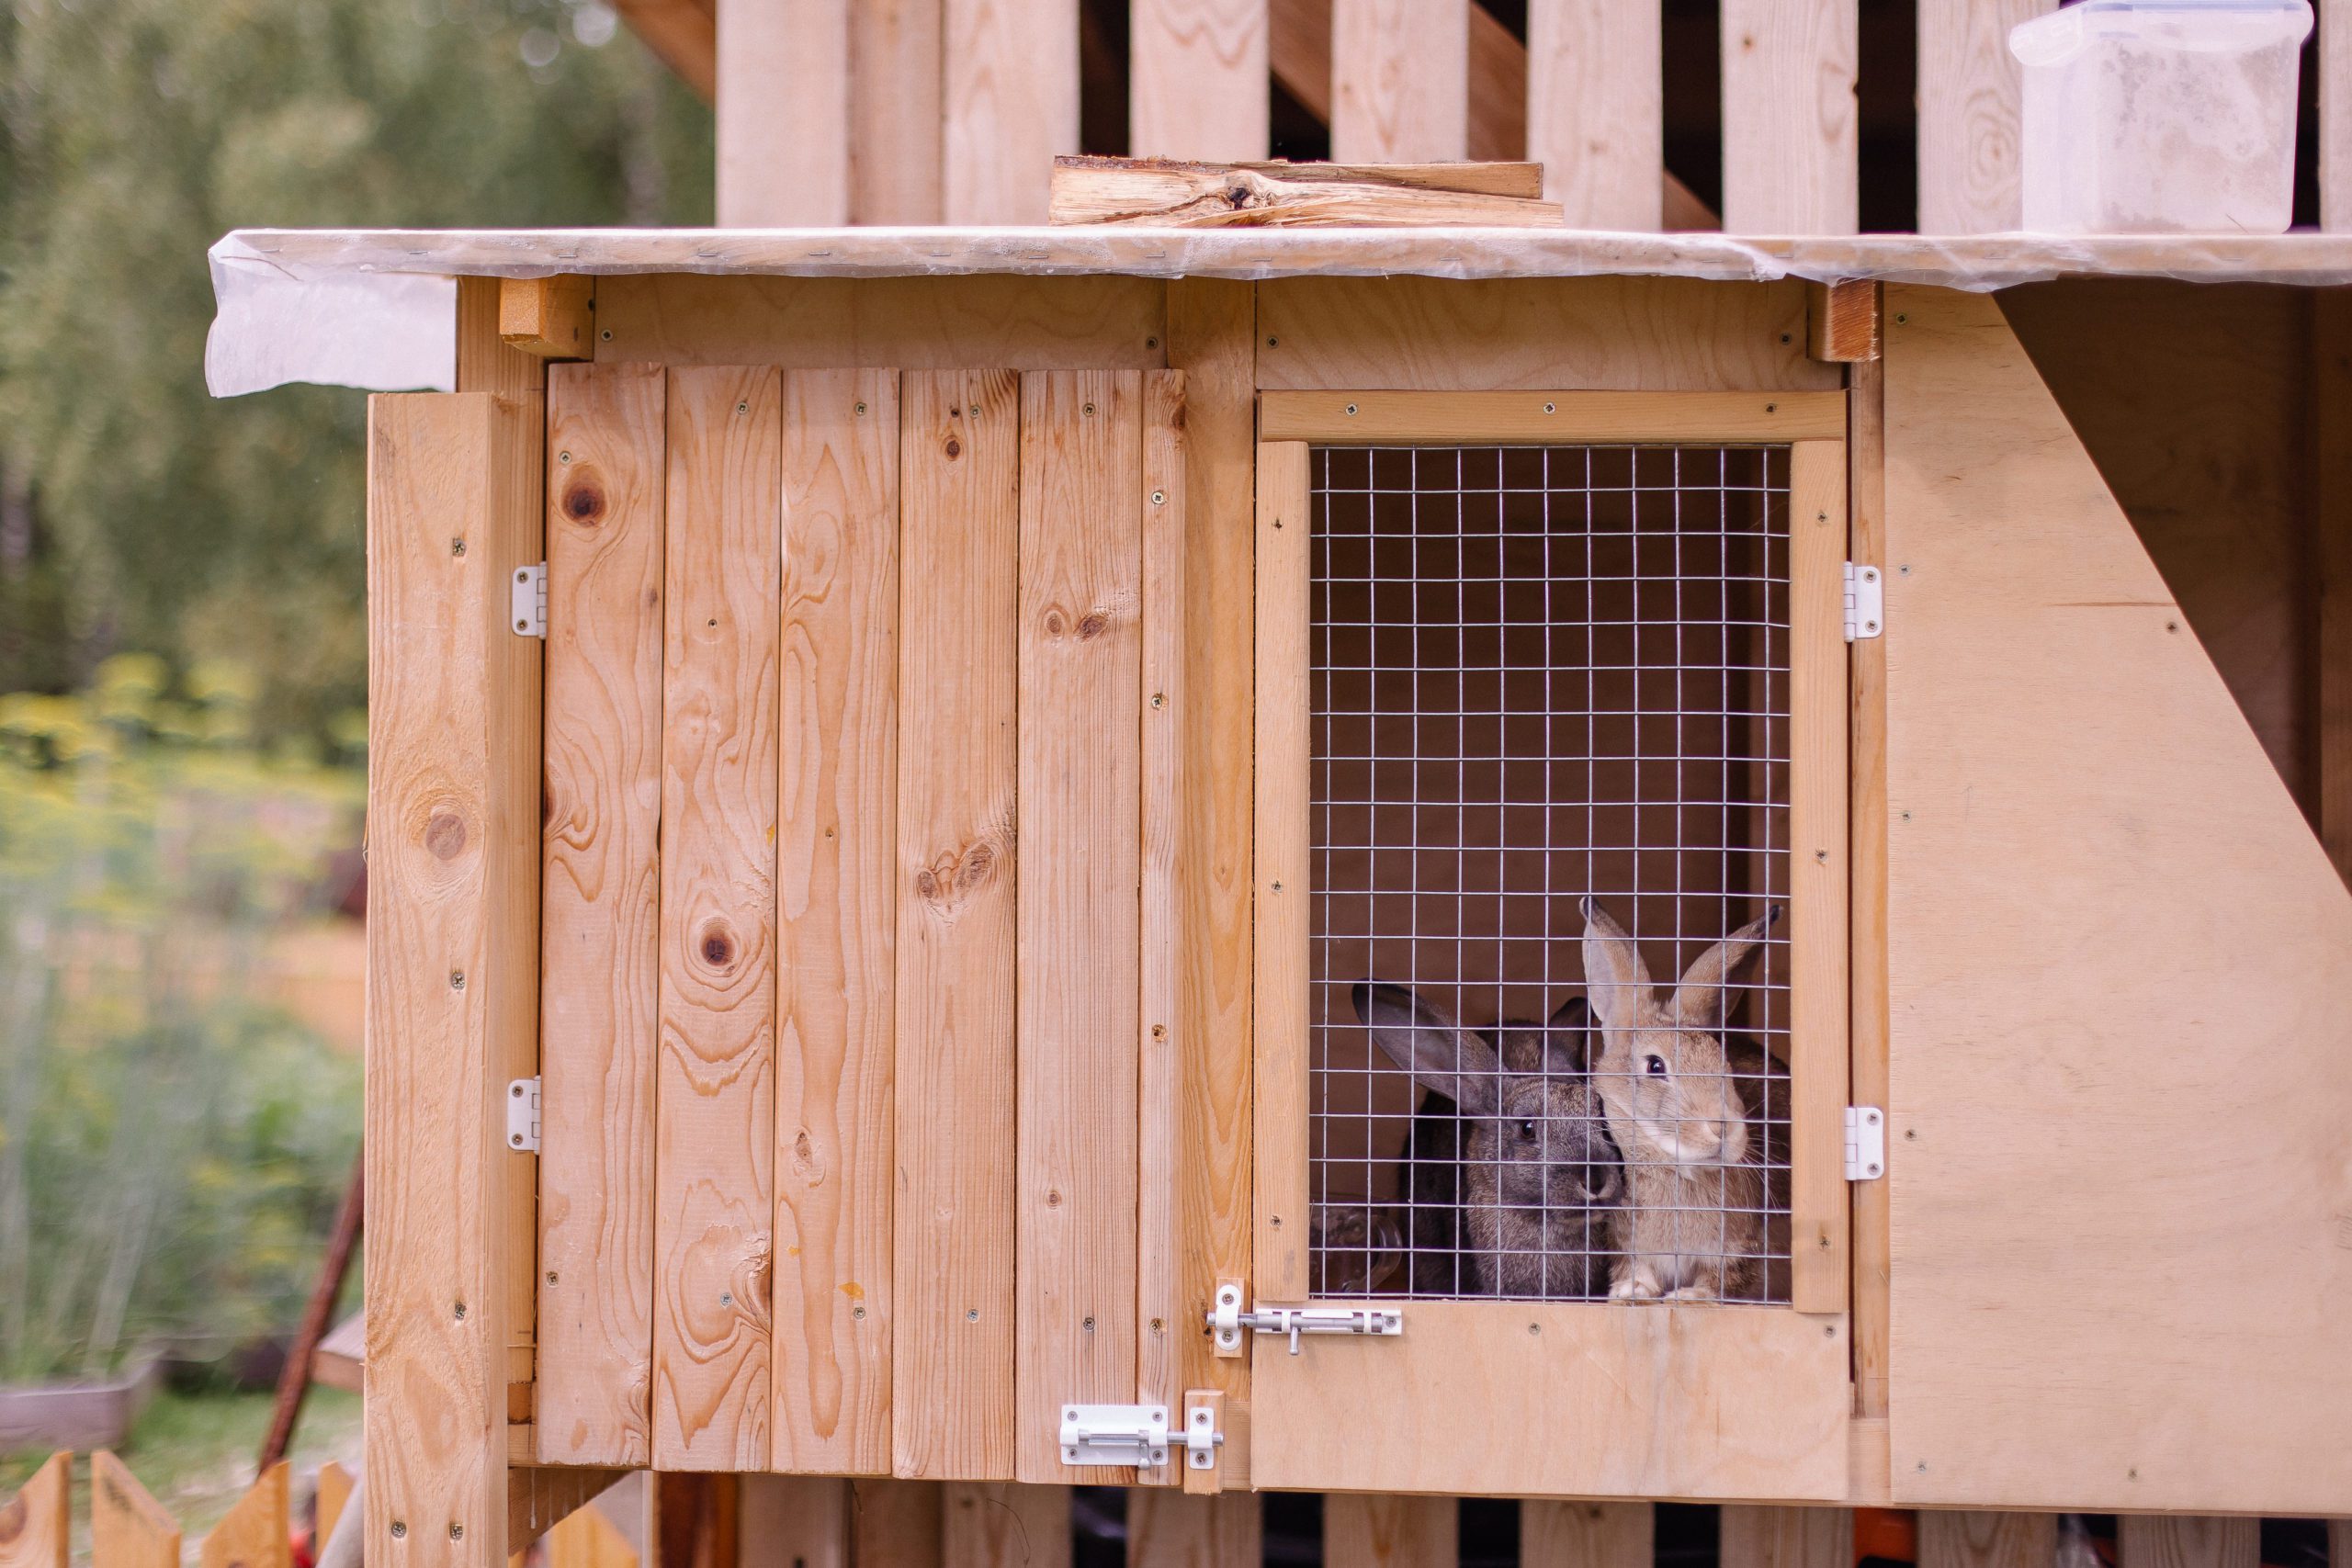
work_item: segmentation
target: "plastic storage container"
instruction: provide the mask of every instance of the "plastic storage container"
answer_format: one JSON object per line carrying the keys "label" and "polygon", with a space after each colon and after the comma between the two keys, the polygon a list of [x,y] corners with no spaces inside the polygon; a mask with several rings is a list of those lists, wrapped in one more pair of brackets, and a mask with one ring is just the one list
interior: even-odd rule
{"label": "plastic storage container", "polygon": [[2023,66],[2023,223],[2026,230],[2049,232],[2283,232],[2290,221],[2300,50],[2313,23],[2309,0],[2085,0],[2013,28],[2008,44]]}

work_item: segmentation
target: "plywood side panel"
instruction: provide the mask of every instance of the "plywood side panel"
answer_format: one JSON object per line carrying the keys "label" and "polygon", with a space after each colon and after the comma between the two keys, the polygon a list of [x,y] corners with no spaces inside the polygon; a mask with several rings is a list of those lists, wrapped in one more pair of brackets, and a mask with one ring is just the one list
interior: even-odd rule
{"label": "plywood side panel", "polygon": [[599,360],[658,360],[673,366],[773,363],[790,368],[896,367],[907,369],[1020,369],[1150,367],[1166,364],[1161,344],[1165,284],[1156,279],[1113,276],[1057,277],[992,276],[864,279],[656,274],[599,279]]}
{"label": "plywood side panel", "polygon": [[833,227],[850,222],[851,0],[716,0],[716,213],[722,228]]}
{"label": "plywood side panel", "polygon": [[1015,1117],[1015,813],[1020,420],[1019,378],[1008,373],[906,373],[901,381],[896,1190],[894,1193],[894,1471],[901,1476],[991,1480],[1013,1473],[1014,1175],[1009,1139]]}
{"label": "plywood side panel", "polygon": [[1720,21],[1724,138],[1724,230],[1731,234],[1852,234],[1858,228],[1857,0],[1723,0]]}
{"label": "plywood side panel", "polygon": [[784,569],[779,673],[776,1113],[775,1468],[831,1474],[888,1473],[890,1468],[894,1025],[899,467],[897,373],[871,371],[796,371],[786,375],[782,447]]}
{"label": "plywood side panel", "polygon": [[[1649,1503],[1611,1503],[1530,1500],[1521,1506],[1521,1568],[1649,1568],[1655,1560],[1655,1509]],[[1726,1553],[1724,1568],[1767,1568],[1761,1564],[1736,1564]],[[1849,1568],[1844,1564],[1824,1564],[1821,1568]],[[1733,1509],[1725,1508],[1726,1529]]]}
{"label": "plywood side panel", "polygon": [[1720,1511],[1720,1568],[1851,1568],[1855,1561],[1853,1514],[1849,1509],[1728,1505]]}
{"label": "plywood side panel", "polygon": [[566,365],[552,367],[549,387],[548,557],[549,612],[546,680],[541,976],[542,1148],[540,1363],[534,1426],[537,1457],[546,1464],[648,1464],[653,1256],[655,1066],[658,998],[666,377],[658,365]]}
{"label": "plywood side panel", "polygon": [[1316,278],[1271,281],[1259,286],[1259,385],[1264,389],[1480,390],[1563,389],[1698,390],[1837,389],[1840,369],[1805,357],[1805,299],[1802,283],[1723,284],[1687,279],[1591,278],[1464,283],[1417,278]]}
{"label": "plywood side panel", "polygon": [[[1023,378],[1020,566],[1020,838],[1026,850],[1018,921],[1018,1476],[1035,1482],[1067,1480],[1057,1438],[1062,1402],[1130,1402],[1136,1398],[1136,1162],[1141,602],[1141,378],[1136,372],[1029,374]],[[1131,1480],[1125,1471],[1086,1470],[1077,1478],[1098,1483]]]}
{"label": "plywood side panel", "polygon": [[655,1466],[670,1471],[765,1470],[771,1459],[771,1274],[776,976],[777,650],[780,582],[779,376],[771,368],[673,369],[669,383],[660,1007],[652,1426]]}
{"label": "plywood side panel", "polygon": [[1454,1568],[1458,1561],[1458,1505],[1453,1497],[1392,1495],[1331,1495],[1326,1497],[1324,1512],[1325,1561],[1359,1565],[1363,1568]]}
{"label": "plywood side panel", "polygon": [[[1905,287],[1890,289],[1886,381],[1892,1079],[1892,1478],[1898,1502],[2318,1512],[2352,1495],[2352,1450],[2319,1440],[2352,1404],[2352,1369],[2322,1348],[2339,1342],[2352,1250],[2338,1245],[2352,1201],[2338,1112],[2352,1097],[2352,1057],[2336,1048],[2342,998],[2352,986],[2352,896],[2347,895],[2143,548],[1989,299]],[[2250,1151],[2220,1163],[2166,1157],[2188,1146]],[[2022,1235],[2012,1218],[2016,1193],[2034,1193],[2032,1224]]]}
{"label": "plywood side panel", "polygon": [[[537,1220],[509,1190],[531,1179],[529,1164],[504,1148],[504,1104],[516,1046],[528,1053],[537,1038],[540,648],[508,628],[508,583],[514,568],[541,559],[537,436],[520,399],[475,391],[370,399],[368,503],[369,714],[366,1269],[373,1280],[368,1316],[368,1531],[382,1540],[392,1519],[434,1518],[439,1528],[412,1531],[391,1558],[406,1564],[503,1561],[510,1341],[517,1213],[525,1216],[523,1252]],[[453,1544],[451,1523],[471,1538]]]}
{"label": "plywood side panel", "polygon": [[1263,1559],[1261,1498],[1253,1493],[1230,1492],[1216,1495],[1190,1495],[1170,1489],[1137,1489],[1127,1495],[1127,1568],[1261,1568]]}
{"label": "plywood side panel", "polygon": [[1136,0],[1130,10],[1129,153],[1216,162],[1257,161],[1269,156],[1268,0]]}
{"label": "plywood side panel", "polygon": [[1078,7],[1065,0],[944,0],[943,88],[944,124],[943,164],[944,220],[949,224],[1000,225],[1043,224],[1046,220],[1051,164],[1055,155],[1080,152],[1080,71]]}
{"label": "plywood side panel", "polygon": [[1917,1514],[1918,1568],[2055,1568],[2058,1516],[2053,1513],[2019,1513],[1991,1511],[1926,1509]]}
{"label": "plywood side panel", "polygon": [[862,225],[913,226],[941,222],[944,128],[941,110],[943,0],[850,0],[849,113],[850,222]]}
{"label": "plywood side panel", "polygon": [[1532,0],[1527,10],[1526,157],[1544,167],[1544,197],[1562,205],[1565,224],[1572,228],[1651,231],[1663,227],[1664,129],[1660,7],[1653,4],[1626,4],[1622,0]]}
{"label": "plywood side panel", "polygon": [[1331,155],[1340,163],[1363,164],[1458,161],[1467,157],[1468,0],[1331,0]]}
{"label": "plywood side panel", "polygon": [[1070,1568],[1072,1554],[1069,1486],[1046,1485],[950,1483],[945,1489],[944,1517],[944,1561],[955,1568]]}
{"label": "plywood side panel", "polygon": [[2054,8],[2055,0],[1921,0],[1917,15],[1917,89],[1918,231],[1930,234],[1965,234],[2013,231],[2021,227],[2021,68],[2007,46],[2010,28]]}

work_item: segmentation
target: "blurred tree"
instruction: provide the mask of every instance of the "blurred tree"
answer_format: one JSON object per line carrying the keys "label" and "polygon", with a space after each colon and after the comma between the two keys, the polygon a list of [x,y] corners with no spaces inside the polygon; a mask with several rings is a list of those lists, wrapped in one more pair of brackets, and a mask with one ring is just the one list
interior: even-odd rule
{"label": "blurred tree", "polygon": [[149,650],[183,671],[198,660],[233,660],[254,673],[262,739],[327,738],[365,698],[361,394],[299,387],[220,404],[207,398],[200,367],[211,307],[205,247],[235,226],[492,226],[708,222],[712,191],[710,116],[597,0],[14,0],[0,8],[0,692],[78,687],[110,652]]}

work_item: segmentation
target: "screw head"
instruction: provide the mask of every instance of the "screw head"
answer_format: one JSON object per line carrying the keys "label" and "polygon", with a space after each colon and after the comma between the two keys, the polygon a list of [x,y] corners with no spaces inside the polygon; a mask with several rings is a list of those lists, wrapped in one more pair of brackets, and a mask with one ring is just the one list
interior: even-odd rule
{"label": "screw head", "polygon": [[1152,504],[1157,505],[1164,504],[1167,498],[1164,491],[1156,490],[1151,492],[1150,499]]}
{"label": "screw head", "polygon": [[546,1283],[549,1286],[555,1286],[559,1280],[558,1271],[550,1270],[545,1274]]}
{"label": "screw head", "polygon": [[462,1540],[464,1534],[463,1527],[460,1523],[453,1521],[448,1528],[449,1538],[454,1541]]}
{"label": "screw head", "polygon": [[1543,406],[1543,412],[1546,414],[1552,414],[1556,412],[1556,403],[1552,401],[1546,401]]}
{"label": "screw head", "polygon": [[744,414],[748,412],[749,407],[748,400],[739,400],[734,411],[739,414]]}
{"label": "screw head", "polygon": [[1159,345],[1159,339],[1155,336],[1148,336],[1145,342],[1146,349],[1156,349]]}
{"label": "screw head", "polygon": [[1274,336],[1271,335],[1266,338],[1265,343],[1267,347],[1271,348],[1278,346],[1278,338]]}
{"label": "screw head", "polygon": [[1351,417],[1358,413],[1358,406],[1354,403],[1345,404],[1345,414]]}
{"label": "screw head", "polygon": [[461,537],[453,537],[451,541],[451,553],[453,557],[462,557],[466,554],[467,547],[466,541]]}
{"label": "screw head", "polygon": [[853,1318],[863,1321],[866,1314],[865,1308],[860,1304],[853,1306]]}
{"label": "screw head", "polygon": [[467,1306],[464,1302],[459,1301],[453,1303],[453,1314],[455,1320],[462,1322],[467,1316]]}
{"label": "screw head", "polygon": [[854,403],[854,411],[857,415],[863,416],[868,412],[868,404],[862,400]]}
{"label": "screw head", "polygon": [[722,1292],[719,1298],[719,1305],[731,1307],[732,1303],[731,1292]]}
{"label": "screw head", "polygon": [[462,990],[466,984],[466,976],[462,971],[452,971],[448,981],[452,990]]}
{"label": "screw head", "polygon": [[560,464],[571,464],[573,456],[567,450],[558,452],[558,460]]}
{"label": "screw head", "polygon": [[1765,406],[1765,412],[1769,414],[1777,413],[1777,403],[1771,402],[1768,402]]}
{"label": "screw head", "polygon": [[1083,1319],[1082,1325],[1084,1331],[1088,1333],[1095,1332],[1095,1317],[1089,1315]]}
{"label": "screw head", "polygon": [[396,1518],[390,1523],[390,1533],[395,1539],[403,1539],[408,1529],[403,1521]]}
{"label": "screw head", "polygon": [[[1907,313],[1898,312],[1894,319],[1896,325],[1907,324]],[[1923,1462],[1919,1468],[1923,1471],[1927,1468]]]}
{"label": "screw head", "polygon": [[1149,700],[1149,706],[1156,710],[1162,708],[1165,702],[1164,694],[1154,693]]}
{"label": "screw head", "polygon": [[605,329],[600,333],[600,340],[607,342],[611,341],[613,337],[613,332],[609,329]]}
{"label": "screw head", "polygon": [[978,1321],[980,1315],[977,1308],[968,1308],[966,1314],[967,1321],[975,1322]]}
{"label": "screw head", "polygon": [[1082,405],[1081,412],[1083,417],[1092,417],[1095,412],[1095,405],[1090,400]]}

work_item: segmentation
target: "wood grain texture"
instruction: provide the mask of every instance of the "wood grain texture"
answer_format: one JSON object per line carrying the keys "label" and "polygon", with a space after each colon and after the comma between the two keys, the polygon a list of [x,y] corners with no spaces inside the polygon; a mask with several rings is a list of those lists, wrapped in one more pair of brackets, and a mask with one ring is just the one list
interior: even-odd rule
{"label": "wood grain texture", "polygon": [[1430,162],[1468,157],[1468,0],[1331,0],[1331,155],[1340,163]]}
{"label": "wood grain texture", "polygon": [[[0,1568],[67,1568],[71,1556],[71,1502],[72,1453],[62,1451],[51,1454],[11,1499],[0,1506]],[[113,1568],[111,1563],[102,1562],[99,1568]]]}
{"label": "wood grain texture", "polygon": [[1684,279],[1584,278],[1452,284],[1426,278],[1329,278],[1272,280],[1258,287],[1259,385],[1268,389],[1379,389],[1483,391],[1555,388],[1641,390],[1833,390],[1842,384],[1837,367],[1813,362],[1804,354],[1805,308],[1802,283],[1719,284]]}
{"label": "wood grain texture", "polygon": [[2352,1518],[2335,1518],[2329,1522],[2330,1557],[2331,1568],[2352,1568]]}
{"label": "wood grain texture", "polygon": [[2261,1559],[2259,1518],[2177,1515],[2127,1515],[2119,1520],[2119,1568],[2257,1568]]}
{"label": "wood grain texture", "polygon": [[[1649,1503],[1570,1502],[1530,1499],[1521,1506],[1521,1568],[1647,1568],[1654,1562],[1655,1511]],[[1763,1565],[1734,1564],[1726,1555],[1724,1568],[1767,1568]],[[1726,1529],[1732,1509],[1725,1508]],[[1841,1563],[1824,1568],[1849,1568]]]}
{"label": "wood grain texture", "polygon": [[1174,1030],[1182,1093],[1182,1158],[1159,1179],[1173,1195],[1182,1265],[1164,1382],[1138,1379],[1145,1390],[1214,1389],[1240,1399],[1248,1395],[1247,1359],[1216,1357],[1212,1341],[1191,1327],[1221,1278],[1250,1278],[1251,1252],[1250,1014],[1254,584],[1253,552],[1254,288],[1223,280],[1184,280],[1170,284],[1168,354],[1185,374],[1185,452],[1182,737],[1183,778],[1182,985]]}
{"label": "wood grain texture", "polygon": [[888,1473],[890,1468],[893,1098],[895,1002],[899,468],[898,375],[890,370],[788,372],[782,437],[784,568],[779,676],[777,919],[775,1422],[774,1468],[833,1474]]}
{"label": "wood grain texture", "polygon": [[[1885,637],[1858,640],[1850,649],[1849,807],[1850,881],[1849,1055],[1853,1103],[1888,1108],[1887,850]],[[1883,1179],[1853,1185],[1850,1210],[1856,1413],[1867,1418],[1886,1416],[1889,1382],[1889,1183]],[[1884,524],[1885,459],[1883,360],[1873,359],[1852,367],[1849,402],[1849,553],[1854,561],[1887,567]],[[1870,1427],[1880,1448],[1872,1470],[1884,1473],[1883,1422]]]}
{"label": "wood grain texture", "polygon": [[526,1466],[519,1463],[509,1472],[506,1516],[508,1540],[518,1556],[526,1548],[612,1487],[628,1472],[600,1468]]}
{"label": "wood grain texture", "polygon": [[1324,1560],[1365,1568],[1453,1568],[1458,1562],[1458,1503],[1452,1497],[1392,1495],[1334,1494],[1326,1496],[1324,1510]]}
{"label": "wood grain texture", "polygon": [[741,1546],[735,1568],[852,1568],[852,1564],[871,1561],[854,1556],[851,1535],[851,1483],[842,1479],[808,1475],[747,1475],[741,1478],[739,1526]]}
{"label": "wood grain texture", "polygon": [[944,1486],[942,1483],[889,1479],[862,1479],[851,1483],[852,1562],[863,1568],[878,1563],[888,1568],[946,1568],[942,1537]]}
{"label": "wood grain texture", "polygon": [[2053,1568],[2057,1552],[2057,1516],[2051,1513],[2018,1513],[1922,1509],[1917,1516],[1917,1568]]}
{"label": "wood grain texture", "polygon": [[[1136,1168],[1141,607],[1141,379],[1138,372],[1031,373],[1022,378],[1019,835],[1025,849],[1018,908],[1018,1445],[1015,1474],[1034,1482],[1068,1480],[1057,1437],[1062,1402],[1136,1400]],[[1091,1469],[1077,1479],[1124,1484],[1131,1472]]]}
{"label": "wood grain texture", "polygon": [[[2352,1367],[2319,1349],[2341,1336],[2337,1304],[2352,1288],[2352,1183],[2334,1109],[2352,1094],[2352,1059],[2330,1044],[2352,975],[2352,902],[2148,558],[1991,299],[1908,287],[1890,290],[1886,386],[1892,1038],[1892,1479],[1897,1500],[1927,1504],[2317,1512],[2352,1494],[2352,1450],[2310,1441],[2352,1404]],[[2183,1142],[2262,1151],[2186,1178],[2145,1151]],[[2009,1201],[2035,1193],[2033,1243],[2021,1251]],[[2041,651],[2029,672],[1996,651],[2023,637]],[[2209,1032],[2223,1019],[2233,1044],[2216,1054]]]}
{"label": "wood grain texture", "polygon": [[1724,152],[1723,220],[1726,232],[1755,235],[1850,234],[1858,228],[1857,0],[1723,0],[1720,20]]}
{"label": "wood grain texture", "polygon": [[2010,231],[2021,227],[2021,68],[2007,47],[2010,28],[2055,8],[2055,0],[1920,0],[1917,22],[1918,231],[1931,235]]}
{"label": "wood grain texture", "polygon": [[942,0],[850,0],[849,39],[850,221],[855,224],[905,226],[942,221]]}
{"label": "wood grain texture", "polygon": [[[369,768],[365,1258],[369,1290],[366,1357],[368,1533],[397,1565],[503,1562],[510,1359],[517,1338],[527,1345],[534,1213],[532,1162],[503,1146],[507,1081],[528,1073],[537,1038],[541,666],[537,639],[516,637],[506,624],[513,570],[542,558],[538,431],[523,400],[486,392],[379,396],[369,400],[368,581],[371,764]],[[421,1523],[397,1542],[387,1533],[393,1518]]]}
{"label": "wood grain texture", "polygon": [[2311,434],[2315,477],[2312,499],[2315,513],[2319,577],[2317,669],[2317,795],[2322,837],[2340,874],[2352,886],[2352,293],[2330,289],[2311,299]]}
{"label": "wood grain texture", "polygon": [[1129,8],[1129,152],[1140,155],[1228,161],[1265,158],[1269,149],[1268,0],[1138,0]]}
{"label": "wood grain texture", "polygon": [[717,0],[716,130],[717,221],[730,228],[838,226],[850,221],[851,0]]}
{"label": "wood grain texture", "polygon": [[[1154,367],[1165,364],[1161,344],[1165,285],[1155,279],[1118,276],[1041,278],[1003,276],[870,279],[696,276],[668,274],[600,278],[599,328],[615,335],[597,344],[600,360],[660,360],[670,365],[772,363],[792,369],[886,365],[912,369]],[[1044,221],[1048,171],[1040,173],[1039,221]]]}
{"label": "wood grain texture", "polygon": [[503,278],[499,281],[499,328],[501,339],[510,347],[541,359],[584,359],[593,357],[594,278],[582,275],[560,275],[536,278]]}
{"label": "wood grain texture", "polygon": [[[333,1535],[335,1525],[347,1506],[355,1485],[354,1476],[341,1464],[330,1459],[321,1464],[316,1475],[314,1508],[317,1542],[321,1549]],[[170,1561],[177,1562],[175,1551]]]}
{"label": "wood grain texture", "polygon": [[546,1568],[639,1568],[640,1555],[616,1524],[596,1506],[582,1506],[551,1527],[544,1537]]}
{"label": "wood grain texture", "polygon": [[1808,312],[1808,355],[1816,360],[1845,363],[1875,360],[1881,353],[1879,285],[1871,280],[1846,280],[1831,284],[1811,283],[1807,285]]}
{"label": "wood grain texture", "polygon": [[542,1081],[540,1373],[534,1423],[543,1463],[638,1465],[649,1463],[659,945],[666,378],[660,366],[565,366],[550,375],[547,539],[549,607],[546,682],[540,1003]]}
{"label": "wood grain texture", "polygon": [[1560,205],[1571,228],[1654,231],[1663,225],[1664,130],[1660,8],[1651,4],[1626,5],[1621,0],[1531,0],[1527,12],[1526,156],[1545,167],[1545,196]]}
{"label": "wood grain texture", "polygon": [[1855,1561],[1853,1513],[1849,1509],[1726,1505],[1720,1512],[1720,1568],[1851,1568]]}
{"label": "wood grain texture", "polygon": [[[283,1460],[262,1472],[203,1540],[197,1555],[200,1568],[291,1568],[289,1521],[290,1465]],[[452,1548],[463,1548],[463,1540],[451,1540]],[[441,1532],[447,1538],[451,1527],[443,1527]]]}
{"label": "wood grain texture", "polygon": [[777,690],[780,576],[779,375],[772,368],[672,369],[669,378],[661,937],[652,1421],[654,1462],[662,1470],[764,1470],[771,1461],[771,1274],[776,976]]}
{"label": "wood grain texture", "polygon": [[1252,1493],[1234,1492],[1213,1496],[1192,1496],[1171,1489],[1136,1489],[1127,1495],[1127,1568],[1261,1568],[1263,1559],[1261,1498]]}
{"label": "wood grain texture", "polygon": [[[1480,226],[1558,227],[1560,208],[1537,197],[1474,187],[1498,183],[1479,177],[1487,164],[1363,165],[1275,163],[1238,164],[1067,154],[1055,161],[1049,212],[1052,225],[1124,225],[1189,228],[1476,225]],[[1453,168],[1466,172],[1459,186],[1447,182],[1439,172]],[[1532,164],[1502,164],[1506,171],[1539,173]]]}
{"label": "wood grain texture", "polygon": [[1080,151],[1080,64],[1078,8],[1063,0],[944,0],[943,89],[944,125],[943,164],[944,219],[949,224],[1017,225],[1045,222],[1052,157]]}
{"label": "wood grain texture", "polygon": [[950,1483],[944,1489],[943,1561],[954,1568],[1069,1568],[1072,1559],[1069,1486],[1057,1484]]}
{"label": "wood grain texture", "polygon": [[1015,1170],[1007,1140],[1015,1118],[1015,838],[1020,410],[1018,378],[1005,373],[905,373],[901,384],[897,1093],[893,1467],[899,1476],[990,1480],[1013,1473]]}
{"label": "wood grain texture", "polygon": [[2352,28],[2320,26],[2317,30],[2318,172],[2321,227],[2333,232],[2352,229]]}
{"label": "wood grain texture", "polygon": [[1618,443],[1684,440],[1796,442],[1841,440],[1845,433],[1844,399],[1838,393],[1688,393],[1540,390],[1525,392],[1269,391],[1261,396],[1261,435],[1263,440],[1349,443],[1413,442],[1511,443],[1573,442]]}
{"label": "wood grain texture", "polygon": [[[180,1568],[182,1537],[178,1521],[159,1505],[113,1453],[102,1450],[93,1453],[90,1461],[90,1554],[94,1568]],[[322,1466],[320,1481],[319,1541],[323,1542],[331,1532],[327,1501],[327,1477]]]}
{"label": "wood grain texture", "polygon": [[1308,974],[1310,930],[1308,669],[1312,528],[1308,446],[1301,441],[1260,445],[1256,465],[1255,778],[1253,815],[1255,910],[1253,1001],[1255,1224],[1253,1295],[1271,1303],[1302,1303],[1308,1295]]}

